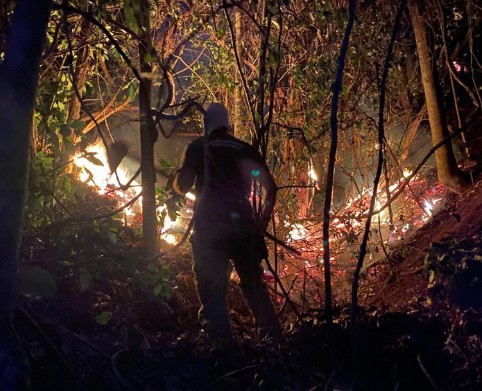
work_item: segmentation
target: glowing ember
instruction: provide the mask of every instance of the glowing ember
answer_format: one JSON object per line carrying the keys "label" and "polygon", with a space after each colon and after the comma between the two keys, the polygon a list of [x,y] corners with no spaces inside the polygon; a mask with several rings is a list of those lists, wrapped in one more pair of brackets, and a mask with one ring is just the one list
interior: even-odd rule
{"label": "glowing ember", "polygon": [[[397,181],[390,181],[390,193],[382,181],[375,202],[375,211],[369,233],[366,254],[363,267],[367,270],[377,270],[369,267],[386,257],[386,252],[396,248],[397,242],[410,237],[434,215],[442,202],[446,191],[443,186],[432,182],[433,178],[420,173],[416,175],[406,169]],[[314,305],[322,296],[321,289],[324,279],[324,258],[322,216],[314,209],[314,214],[303,220],[287,221],[283,222],[286,234],[282,239],[298,250],[302,255],[295,255],[287,252],[281,257],[276,271],[282,283],[291,288],[292,300],[303,306],[308,302]],[[351,281],[351,276],[357,261],[373,192],[373,188],[363,188],[359,187],[350,199],[332,210],[329,233],[330,263],[333,287],[338,297],[346,295],[348,301],[351,287],[346,281]],[[278,248],[279,253],[284,250]]]}
{"label": "glowing ember", "polygon": [[316,182],[318,181],[318,176],[315,171],[313,167],[311,167],[308,172],[308,176],[311,177],[309,178]]}
{"label": "glowing ember", "polygon": [[434,207],[434,204],[429,200],[424,200],[423,203],[424,209],[426,213],[430,216],[432,216],[432,211]]}
{"label": "glowing ember", "polygon": [[288,240],[289,242],[303,239],[307,236],[308,232],[308,231],[303,225],[296,223],[291,225],[290,230],[291,228],[289,235],[290,239]]}

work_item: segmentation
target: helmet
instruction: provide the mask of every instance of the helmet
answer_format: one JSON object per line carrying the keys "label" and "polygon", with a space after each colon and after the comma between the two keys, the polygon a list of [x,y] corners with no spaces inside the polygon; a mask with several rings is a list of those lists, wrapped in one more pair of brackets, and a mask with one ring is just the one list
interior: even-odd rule
{"label": "helmet", "polygon": [[223,104],[215,102],[209,105],[204,116],[204,124],[205,132],[208,136],[210,134],[215,130],[221,128],[231,129],[229,118],[227,110]]}

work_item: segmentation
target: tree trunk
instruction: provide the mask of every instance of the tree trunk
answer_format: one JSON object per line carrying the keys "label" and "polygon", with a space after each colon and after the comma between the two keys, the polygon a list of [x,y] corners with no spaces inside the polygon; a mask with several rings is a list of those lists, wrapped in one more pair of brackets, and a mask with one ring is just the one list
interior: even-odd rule
{"label": "tree trunk", "polygon": [[0,390],[20,390],[25,384],[24,368],[12,338],[11,318],[16,302],[16,272],[23,225],[24,208],[26,199],[33,115],[38,76],[38,68],[51,6],[51,0],[18,0],[16,6],[6,46],[5,57],[0,73],[0,156],[0,235]]}
{"label": "tree trunk", "polygon": [[[449,134],[444,113],[442,109],[441,102],[437,89],[436,78],[428,44],[426,27],[421,15],[423,11],[421,2],[416,0],[410,0],[410,16],[415,36],[420,68],[432,138],[432,145],[436,145],[449,137]],[[458,168],[450,140],[442,146],[435,151],[435,158],[438,177],[438,181],[450,190],[457,193],[462,192],[467,187],[468,183],[463,177],[462,173]]]}
{"label": "tree trunk", "polygon": [[[241,134],[243,130],[243,86],[240,73],[243,69],[235,69],[235,76],[234,103],[233,117],[235,137],[236,135],[238,137],[245,136]],[[236,8],[234,12],[234,17],[235,21],[234,25],[235,33],[235,44],[237,45],[239,53],[242,53],[242,13],[240,9]]]}
{"label": "tree trunk", "polygon": [[140,34],[139,51],[141,75],[142,79],[140,83],[139,95],[141,158],[141,171],[143,227],[143,248],[146,256],[154,256],[157,252],[157,230],[156,207],[155,189],[156,175],[154,167],[154,145],[157,139],[157,134],[152,117],[150,113],[151,105],[151,100],[152,80],[151,76],[152,70],[153,49],[150,34],[150,24],[149,20],[150,8],[148,0],[139,0],[139,16],[138,20],[140,29]]}

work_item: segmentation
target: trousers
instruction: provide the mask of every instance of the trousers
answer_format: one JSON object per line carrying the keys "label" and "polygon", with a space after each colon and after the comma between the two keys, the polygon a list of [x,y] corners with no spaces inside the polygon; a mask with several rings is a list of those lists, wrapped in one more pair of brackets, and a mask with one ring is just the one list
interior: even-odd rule
{"label": "trousers", "polygon": [[275,338],[281,338],[281,328],[268,292],[267,286],[263,280],[263,270],[261,264],[262,259],[267,256],[267,250],[263,237],[254,234],[250,227],[221,223],[211,223],[207,225],[197,225],[191,238],[194,262],[193,268],[197,292],[200,302],[199,319],[211,338],[232,338],[232,333],[227,305],[227,292],[230,274],[232,269],[231,260],[240,280],[240,286],[245,300],[254,316],[260,338],[270,337]]}

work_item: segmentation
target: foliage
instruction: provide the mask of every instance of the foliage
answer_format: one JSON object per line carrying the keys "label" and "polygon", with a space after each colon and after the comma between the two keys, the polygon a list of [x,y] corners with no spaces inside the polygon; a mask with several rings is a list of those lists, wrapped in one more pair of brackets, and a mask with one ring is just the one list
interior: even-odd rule
{"label": "foliage", "polygon": [[[35,265],[36,258],[48,250],[50,256],[42,261],[41,266],[52,273],[57,285],[72,291],[86,292],[95,289],[98,284],[115,278],[118,273],[129,275],[134,270],[123,261],[124,256],[120,250],[139,245],[139,238],[135,233],[135,226],[127,226],[121,214],[109,216],[109,212],[119,206],[116,199],[96,194],[93,188],[75,178],[74,174],[65,172],[66,167],[53,167],[54,159],[46,156],[42,151],[35,155],[29,183],[30,195],[26,210],[26,220],[24,246],[24,252],[28,254],[27,259]],[[139,269],[156,296],[168,294],[169,290],[166,278],[168,270],[161,267],[156,273],[152,272],[157,266],[153,263],[139,264]],[[136,266],[136,259],[130,259],[131,264]],[[42,273],[37,278],[42,279]]]}
{"label": "foliage", "polygon": [[448,237],[438,243],[431,243],[430,247],[425,259],[426,268],[429,274],[429,287],[431,294],[432,300],[438,300],[440,295],[448,295],[455,305],[464,308],[473,307],[477,309],[481,307],[482,303],[480,299],[482,290],[482,239],[480,235],[469,238],[457,239],[453,237]]}
{"label": "foliage", "polygon": [[[122,302],[117,304],[113,303],[111,297],[122,298],[129,303],[135,297],[144,300],[163,302],[171,297],[173,288],[171,267],[166,264],[160,264],[157,259],[146,260],[141,257],[140,238],[131,228],[124,226],[123,221],[116,218],[110,218],[99,220],[86,220],[77,211],[71,220],[58,221],[32,236],[32,232],[26,231],[23,247],[23,252],[30,255],[24,257],[19,272],[19,291],[22,298],[42,300],[53,302],[61,299],[82,300],[89,298],[96,298],[96,302],[92,304],[88,311],[89,321],[105,326],[122,316]],[[84,210],[92,208],[99,200],[86,197],[85,201],[79,201]]]}

